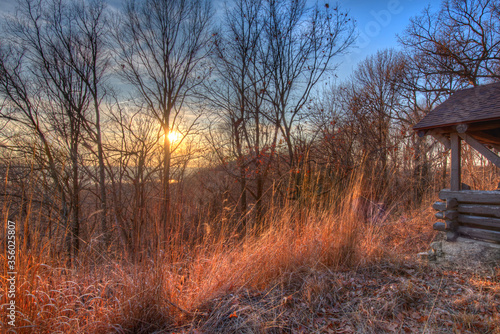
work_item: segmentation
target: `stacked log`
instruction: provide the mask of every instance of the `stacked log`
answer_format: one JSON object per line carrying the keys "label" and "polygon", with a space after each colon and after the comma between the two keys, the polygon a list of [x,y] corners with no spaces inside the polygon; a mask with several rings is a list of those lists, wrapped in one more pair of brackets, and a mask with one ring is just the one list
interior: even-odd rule
{"label": "stacked log", "polygon": [[472,190],[452,191],[445,189],[439,193],[439,198],[445,202],[439,201],[434,203],[433,208],[438,211],[435,216],[439,219],[444,220],[444,222],[436,222],[433,229],[446,232],[446,237],[448,241],[455,241],[458,236],[475,239],[500,243],[500,191],[480,191]]}

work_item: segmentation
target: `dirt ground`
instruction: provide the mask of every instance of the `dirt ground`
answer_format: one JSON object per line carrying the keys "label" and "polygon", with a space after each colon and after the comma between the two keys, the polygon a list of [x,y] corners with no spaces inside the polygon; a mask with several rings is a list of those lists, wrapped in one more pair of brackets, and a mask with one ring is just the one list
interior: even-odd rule
{"label": "dirt ground", "polygon": [[211,301],[200,309],[189,324],[178,328],[178,333],[389,333],[500,333],[500,268],[482,269],[464,269],[448,270],[415,261],[404,261],[400,263],[386,263],[350,271],[332,272],[328,270],[296,274],[267,291],[238,291]]}

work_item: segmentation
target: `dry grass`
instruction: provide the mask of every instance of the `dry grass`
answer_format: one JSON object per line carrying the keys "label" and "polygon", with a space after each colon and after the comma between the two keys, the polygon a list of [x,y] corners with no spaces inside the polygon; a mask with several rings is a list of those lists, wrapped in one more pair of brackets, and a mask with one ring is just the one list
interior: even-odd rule
{"label": "dry grass", "polygon": [[[341,218],[332,211],[300,208],[289,205],[266,220],[266,228],[250,231],[244,237],[235,239],[230,236],[206,236],[204,243],[186,250],[177,240],[171,243],[179,247],[169,251],[183,254],[176,263],[171,261],[172,255],[136,264],[121,262],[102,264],[83,263],[76,269],[58,268],[44,259],[31,254],[19,254],[18,263],[17,304],[19,312],[17,319],[18,332],[92,332],[111,331],[141,333],[171,329],[199,316],[199,310],[210,301],[246,290],[263,291],[272,286],[280,286],[303,274],[308,275],[311,271],[332,270],[365,264],[381,257],[381,249],[376,245],[375,228],[345,217]],[[2,302],[8,301],[3,293]]]}
{"label": "dry grass", "polygon": [[[59,268],[59,262],[33,254],[19,254],[17,284],[17,333],[166,333],[172,332],[199,333],[302,333],[447,332],[500,333],[500,271],[484,274],[466,272],[454,273],[424,266],[414,261],[416,252],[425,250],[434,235],[430,223],[433,213],[428,202],[419,210],[397,213],[394,207],[386,220],[375,224],[361,222],[351,211],[349,200],[329,209],[314,205],[287,204],[281,209],[275,208],[260,228],[250,230],[243,236],[235,236],[235,232],[207,234],[202,242],[187,248],[178,235],[173,235],[168,252],[156,258],[134,263],[110,259],[93,263],[90,255],[83,257],[78,269]],[[2,281],[1,304],[7,303],[5,274]],[[2,316],[4,330],[10,329]]]}

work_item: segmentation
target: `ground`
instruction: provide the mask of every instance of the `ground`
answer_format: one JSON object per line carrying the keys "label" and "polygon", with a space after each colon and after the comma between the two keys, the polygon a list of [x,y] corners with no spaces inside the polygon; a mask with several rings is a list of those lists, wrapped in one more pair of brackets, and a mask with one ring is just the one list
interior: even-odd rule
{"label": "ground", "polygon": [[195,315],[191,322],[176,329],[181,333],[282,333],[445,333],[500,333],[500,269],[484,269],[478,270],[464,269],[448,270],[414,261],[406,261],[402,263],[386,263],[350,271],[331,272],[327,270],[320,272],[301,273],[299,277],[290,277],[290,281],[266,291],[238,291],[211,301]]}

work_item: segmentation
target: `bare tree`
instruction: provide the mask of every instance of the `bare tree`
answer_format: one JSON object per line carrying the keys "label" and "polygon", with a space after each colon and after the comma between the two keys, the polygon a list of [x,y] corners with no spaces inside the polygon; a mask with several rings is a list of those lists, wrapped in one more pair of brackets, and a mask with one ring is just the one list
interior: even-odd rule
{"label": "bare tree", "polygon": [[[52,200],[47,202],[52,203],[58,207],[60,224],[66,227],[69,221],[69,201],[67,192],[60,172],[61,168],[48,120],[46,112],[47,105],[44,96],[40,91],[37,80],[29,75],[30,71],[28,62],[23,50],[15,43],[7,43],[4,39],[0,53],[0,93],[6,98],[0,116],[15,125],[18,132],[11,136],[18,139],[27,136],[33,136],[39,144],[42,153],[39,160],[41,165],[47,169],[49,176],[53,181],[49,183],[54,187],[48,187],[48,193],[52,193]],[[23,150],[18,145],[21,141],[17,140],[12,143],[17,151]]]}
{"label": "bare tree", "polygon": [[106,168],[103,145],[103,137],[101,126],[102,103],[106,95],[105,78],[109,72],[110,56],[106,43],[109,36],[109,22],[105,10],[105,3],[100,0],[96,0],[88,3],[84,2],[79,3],[73,7],[78,33],[73,47],[76,55],[70,59],[70,64],[86,86],[91,97],[91,105],[93,109],[93,120],[90,116],[83,119],[85,128],[91,139],[95,144],[97,151],[88,146],[97,158],[98,164],[97,181],[99,185],[100,219],[103,238],[105,248],[109,246],[111,239],[110,230],[107,221],[108,210],[107,203],[106,178]]}
{"label": "bare tree", "polygon": [[500,76],[499,68],[500,62],[500,21],[498,21],[499,7],[498,1],[492,0],[451,0],[442,2],[441,9],[437,12],[432,12],[428,8],[419,16],[412,19],[406,30],[399,38],[401,44],[405,46],[411,56],[414,75],[422,75],[419,90],[449,93],[469,85],[475,86],[489,80],[497,80]]}
{"label": "bare tree", "polygon": [[162,182],[163,186],[162,219],[165,225],[169,222],[170,206],[171,144],[168,137],[169,132],[176,127],[190,93],[204,78],[202,63],[206,55],[206,47],[209,39],[208,30],[211,17],[210,2],[202,0],[145,0],[139,2],[131,1],[127,5],[120,30],[116,34],[116,41],[119,49],[118,60],[121,76],[136,89],[139,96],[146,104],[148,109],[160,124],[164,135]]}
{"label": "bare tree", "polygon": [[[70,207],[71,226],[68,230],[67,247],[73,258],[77,256],[80,246],[81,200],[80,195],[82,188],[81,151],[86,148],[92,149],[92,141],[96,144],[100,174],[99,181],[101,191],[102,229],[106,234],[106,204],[103,155],[100,124],[100,103],[104,94],[101,90],[103,76],[107,69],[107,59],[103,57],[105,26],[104,5],[100,2],[92,2],[88,3],[56,0],[44,1],[35,1],[27,0],[20,3],[17,16],[9,21],[7,27],[7,41],[10,45],[10,60],[4,57],[2,63],[5,75],[2,77],[3,91],[14,108],[17,122],[31,123],[30,128],[37,133],[45,149],[44,151],[52,177],[57,185],[65,208],[66,197]],[[55,154],[62,157],[61,165],[69,168],[56,167]],[[91,112],[94,108],[94,120]]]}
{"label": "bare tree", "polygon": [[235,2],[233,7],[226,8],[223,24],[219,32],[215,34],[214,43],[212,79],[205,84],[206,97],[210,102],[217,126],[213,131],[219,131],[225,129],[228,133],[228,150],[224,151],[219,139],[213,140],[216,135],[212,132],[210,141],[222,165],[229,174],[239,182],[239,197],[240,216],[245,226],[248,206],[247,192],[255,199],[257,221],[262,215],[262,200],[266,178],[276,150],[275,145],[279,127],[271,119],[270,111],[265,99],[267,67],[266,43],[263,20],[263,1],[240,0]]}
{"label": "bare tree", "polygon": [[393,121],[397,116],[401,107],[401,97],[397,81],[404,63],[400,54],[391,50],[378,51],[376,55],[369,57],[360,63],[353,76],[353,82],[355,87],[353,92],[351,110],[358,121],[361,130],[365,137],[362,144],[364,150],[371,153],[369,159],[377,164],[377,169],[381,176],[380,180],[385,182],[388,171],[387,166],[389,148],[395,146],[391,141],[391,130]]}
{"label": "bare tree", "polygon": [[119,103],[115,103],[109,115],[110,127],[107,132],[107,141],[105,146],[107,154],[108,165],[113,166],[109,174],[109,180],[111,184],[111,196],[114,220],[124,249],[135,259],[145,246],[146,235],[150,232],[147,226],[153,227],[155,233],[159,233],[160,226],[146,223],[154,220],[154,210],[147,206],[148,200],[158,195],[154,180],[159,168],[157,158],[161,150],[158,126],[154,121],[153,117],[140,108],[126,107]]}
{"label": "bare tree", "polygon": [[[296,139],[302,116],[306,114],[305,105],[309,102],[311,93],[324,74],[334,69],[332,59],[346,50],[354,40],[352,23],[346,14],[326,4],[322,7],[308,8],[305,1],[246,1],[242,0],[226,11],[224,25],[215,41],[214,81],[210,81],[209,95],[231,134],[230,156],[234,157],[238,171],[233,174],[240,186],[240,214],[245,215],[249,192],[255,200],[257,217],[262,215],[262,197],[265,191],[264,186],[276,153],[280,137],[285,140],[288,153],[286,160],[289,165],[297,167]],[[255,180],[255,188],[251,185]]]}
{"label": "bare tree", "polygon": [[66,177],[62,179],[68,192],[72,218],[67,240],[67,250],[74,258],[78,253],[79,248],[80,208],[80,181],[78,154],[81,141],[82,123],[89,102],[86,90],[82,82],[76,78],[76,74],[68,64],[70,55],[67,51],[67,47],[71,48],[73,35],[71,31],[74,26],[74,19],[68,16],[71,12],[60,2],[52,2],[49,6],[45,4],[26,1],[20,9],[17,19],[11,22],[11,32],[15,41],[24,45],[26,49],[26,59],[29,63],[36,84],[44,88],[45,107],[49,107],[51,111],[48,115],[47,121],[51,122],[58,135],[65,144],[69,156],[70,168]]}
{"label": "bare tree", "polygon": [[324,74],[334,69],[333,59],[348,49],[354,41],[354,24],[350,17],[337,7],[331,8],[328,3],[321,7],[308,8],[305,0],[292,1],[278,0],[271,0],[266,2],[265,29],[269,52],[269,87],[266,92],[275,114],[276,122],[280,124],[281,134],[286,142],[291,166],[297,166],[297,158],[294,152],[293,131],[300,114],[305,108],[315,85],[323,78]]}

